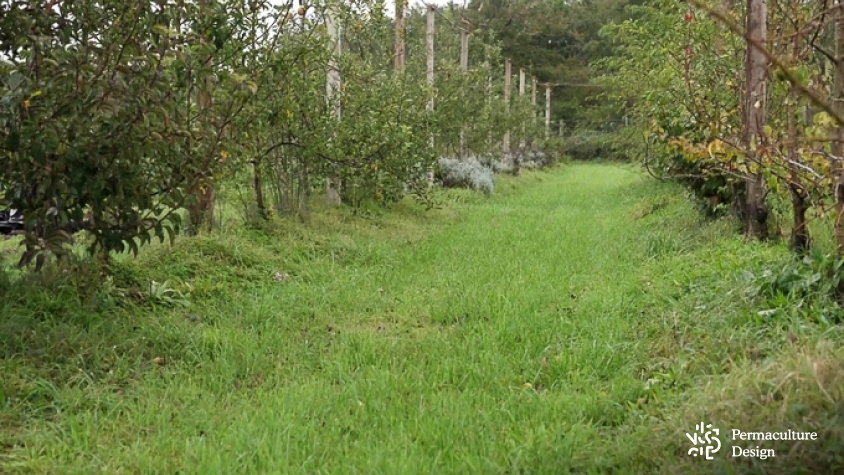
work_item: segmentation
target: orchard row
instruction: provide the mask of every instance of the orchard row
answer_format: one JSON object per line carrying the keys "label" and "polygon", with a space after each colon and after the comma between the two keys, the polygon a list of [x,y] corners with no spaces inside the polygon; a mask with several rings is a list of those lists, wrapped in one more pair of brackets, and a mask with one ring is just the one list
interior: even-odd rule
{"label": "orchard row", "polygon": [[182,227],[194,232],[213,225],[215,200],[228,189],[248,197],[247,219],[269,219],[273,213],[303,213],[312,195],[325,193],[332,203],[389,205],[409,193],[428,201],[437,157],[480,157],[536,148],[548,134],[549,116],[544,131],[536,100],[538,84],[525,78],[525,65],[520,65],[518,94],[512,93],[514,73],[492,34],[466,20],[461,8],[409,10],[398,1],[398,22],[386,14],[383,1],[321,2],[310,5],[279,4],[264,0],[164,0],[46,1],[11,0],[0,3],[0,128],[2,205],[24,213],[24,251],[21,263],[41,265],[48,256],[67,254],[75,231],[86,231],[92,252],[133,251],[151,239],[171,239]]}

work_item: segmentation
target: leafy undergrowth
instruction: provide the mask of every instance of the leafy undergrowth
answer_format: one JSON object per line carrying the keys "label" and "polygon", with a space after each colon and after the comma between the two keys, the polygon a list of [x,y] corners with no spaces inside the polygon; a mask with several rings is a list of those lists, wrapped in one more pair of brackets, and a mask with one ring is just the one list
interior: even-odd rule
{"label": "leafy undergrowth", "polygon": [[[633,335],[648,349],[639,370],[647,395],[637,402],[637,410],[627,421],[627,430],[613,436],[627,463],[655,463],[670,472],[769,473],[832,473],[844,469],[844,358],[842,313],[831,286],[838,282],[830,259],[817,256],[798,261],[780,244],[749,243],[730,232],[728,221],[699,227],[677,215],[679,209],[668,206],[653,216],[645,246],[654,258],[640,275],[644,307],[659,310],[643,313]],[[687,455],[690,445],[685,435],[701,420],[721,428],[722,454],[708,466]],[[733,441],[729,432],[732,428],[748,432],[801,431],[818,432],[817,442]],[[732,447],[775,449],[775,457],[764,460],[732,456]]]}
{"label": "leafy undergrowth", "polygon": [[[353,216],[343,210],[319,210],[306,224],[279,220],[261,230],[236,229],[145,249],[139,259],[116,259],[105,282],[88,262],[36,275],[8,274],[0,283],[4,293],[0,332],[0,472],[332,472],[433,473],[610,471],[635,472],[781,472],[842,470],[844,354],[837,308],[781,245],[743,242],[728,221],[703,222],[676,187],[653,182],[634,171],[607,165],[580,165],[500,180],[491,199],[461,189],[442,192],[442,208],[427,212],[408,203],[380,216]],[[751,431],[795,429],[819,432],[819,441],[777,446],[777,458],[751,462],[732,458],[726,434],[731,427]],[[702,419],[721,428],[723,447],[715,462],[689,457],[687,433]]]}

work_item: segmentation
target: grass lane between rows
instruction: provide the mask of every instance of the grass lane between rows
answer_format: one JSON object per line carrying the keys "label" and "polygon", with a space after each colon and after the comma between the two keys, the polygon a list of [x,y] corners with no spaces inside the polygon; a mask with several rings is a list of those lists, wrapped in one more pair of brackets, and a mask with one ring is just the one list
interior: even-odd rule
{"label": "grass lane between rows", "polygon": [[343,210],[317,210],[307,224],[282,219],[260,231],[236,228],[145,250],[139,259],[119,259],[106,283],[81,263],[75,272],[5,277],[6,303],[0,313],[0,471],[225,473],[246,472],[351,473],[559,473],[569,471],[711,471],[713,466],[687,456],[687,433],[703,418],[723,428],[816,430],[822,435],[818,443],[785,448],[776,459],[753,461],[730,458],[728,441],[715,465],[723,471],[779,471],[841,468],[843,370],[840,327],[787,319],[761,321],[746,276],[789,259],[782,245],[747,243],[737,236],[730,221],[703,221],[677,186],[654,182],[630,168],[601,164],[579,164],[499,181],[497,194],[488,199],[465,191],[443,192],[441,208],[427,212],[408,202],[380,216],[355,217]]}

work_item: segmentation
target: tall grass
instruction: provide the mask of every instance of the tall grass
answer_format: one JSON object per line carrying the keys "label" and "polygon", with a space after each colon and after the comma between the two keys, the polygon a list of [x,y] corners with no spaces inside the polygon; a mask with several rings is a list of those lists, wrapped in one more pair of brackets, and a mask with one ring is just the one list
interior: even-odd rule
{"label": "tall grass", "polygon": [[360,217],[333,209],[315,213],[308,224],[282,220],[263,230],[235,229],[150,249],[137,260],[119,260],[105,284],[82,264],[73,272],[8,279],[0,323],[0,472],[164,472],[423,473],[712,471],[713,466],[687,456],[686,432],[702,419],[723,427],[812,429],[822,433],[821,441],[754,465],[737,465],[723,453],[721,471],[842,468],[835,449],[840,447],[844,371],[839,327],[798,320],[760,321],[761,306],[745,276],[790,259],[782,246],[747,243],[734,235],[731,221],[703,222],[676,186],[657,184],[632,170],[612,166],[579,164],[554,171],[501,179],[491,199],[461,189],[443,192],[440,209],[427,212],[409,203],[381,216]]}

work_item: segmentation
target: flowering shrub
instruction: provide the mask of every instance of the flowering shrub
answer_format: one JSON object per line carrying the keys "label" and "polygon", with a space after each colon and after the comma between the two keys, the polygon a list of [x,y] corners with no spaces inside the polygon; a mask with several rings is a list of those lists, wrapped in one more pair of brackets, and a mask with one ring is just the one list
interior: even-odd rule
{"label": "flowering shrub", "polygon": [[438,160],[438,177],[444,187],[463,187],[483,191],[485,195],[490,195],[494,190],[494,174],[492,169],[484,165],[476,157],[471,157],[466,159],[446,158],[445,157]]}

